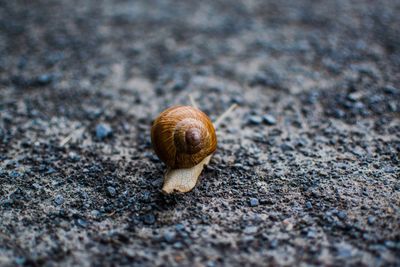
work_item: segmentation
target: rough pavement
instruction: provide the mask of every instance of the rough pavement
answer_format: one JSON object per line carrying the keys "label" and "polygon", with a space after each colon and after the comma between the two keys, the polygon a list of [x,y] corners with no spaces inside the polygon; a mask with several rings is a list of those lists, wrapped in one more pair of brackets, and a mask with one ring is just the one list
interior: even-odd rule
{"label": "rough pavement", "polygon": [[[122,265],[145,266],[265,266],[269,265],[392,266],[400,264],[400,1],[306,1],[169,1],[165,0],[137,1],[26,1],[0,1],[0,266],[107,266]],[[189,104],[188,94],[193,94],[203,110],[214,119],[234,102],[241,106],[218,132],[219,146],[199,185],[186,195],[165,196],[160,193],[165,166],[155,157],[150,144],[150,126],[153,118],[165,108],[175,104]]]}

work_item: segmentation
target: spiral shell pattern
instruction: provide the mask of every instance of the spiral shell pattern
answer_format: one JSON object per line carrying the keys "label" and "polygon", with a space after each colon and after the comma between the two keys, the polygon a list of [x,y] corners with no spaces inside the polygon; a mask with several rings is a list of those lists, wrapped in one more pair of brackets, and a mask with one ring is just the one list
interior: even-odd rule
{"label": "spiral shell pattern", "polygon": [[157,117],[152,126],[151,133],[152,145],[158,157],[170,167],[174,169],[179,168],[189,168],[194,166],[201,162],[206,157],[214,152],[217,146],[217,140],[214,127],[211,121],[207,115],[198,109],[190,106],[174,106],[164,111]]}

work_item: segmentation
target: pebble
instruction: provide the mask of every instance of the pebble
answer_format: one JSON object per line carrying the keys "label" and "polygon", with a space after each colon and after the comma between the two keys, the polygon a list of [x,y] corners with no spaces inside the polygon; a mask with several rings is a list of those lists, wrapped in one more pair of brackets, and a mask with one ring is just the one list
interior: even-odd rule
{"label": "pebble", "polygon": [[396,243],[396,242],[389,240],[385,240],[387,241],[384,241],[385,246],[392,249],[400,248],[400,243]]}
{"label": "pebble", "polygon": [[43,74],[36,77],[36,78],[32,83],[32,85],[37,86],[44,86],[50,84],[54,79],[54,75],[50,74]]}
{"label": "pebble", "polygon": [[338,252],[338,256],[341,258],[347,258],[351,257],[352,253],[352,252],[350,248],[341,247],[339,247],[337,248]]}
{"label": "pebble", "polygon": [[172,246],[176,249],[181,249],[183,246],[184,245],[180,242],[177,242]]}
{"label": "pebble", "polygon": [[335,109],[332,111],[333,115],[332,113],[333,117],[334,117],[338,119],[344,118],[346,116],[345,112],[340,109]]}
{"label": "pebble", "polygon": [[51,174],[56,172],[56,170],[54,168],[50,167],[49,167],[46,172],[46,174]]}
{"label": "pebble", "polygon": [[265,123],[269,125],[275,125],[277,122],[276,118],[274,116],[267,114],[262,117],[262,118]]}
{"label": "pebble", "polygon": [[259,205],[259,200],[256,198],[251,198],[249,202],[251,207],[254,207]]}
{"label": "pebble", "polygon": [[309,201],[307,201],[305,205],[307,209],[312,209],[312,207],[313,207],[311,202]]}
{"label": "pebble", "polygon": [[143,222],[148,225],[151,225],[155,223],[156,219],[154,215],[152,214],[146,214],[143,218]]}
{"label": "pebble", "polygon": [[92,210],[91,212],[91,216],[95,218],[99,218],[100,216],[100,211],[96,210]]}
{"label": "pebble", "polygon": [[347,95],[347,99],[353,102],[355,102],[362,96],[358,93],[351,93]]}
{"label": "pebble", "polygon": [[371,225],[375,223],[376,219],[376,217],[372,216],[368,216],[368,224]]}
{"label": "pebble", "polygon": [[81,227],[84,228],[86,228],[88,224],[89,223],[85,220],[83,219],[80,219],[80,218],[76,220],[76,224]]}
{"label": "pebble", "polygon": [[242,105],[244,101],[243,100],[242,98],[238,96],[234,96],[231,101],[233,103],[235,103],[239,105]]}
{"label": "pebble", "polygon": [[25,264],[26,260],[24,257],[20,256],[19,256],[15,258],[15,261],[16,265],[21,266]]}
{"label": "pebble", "polygon": [[307,143],[306,139],[302,138],[300,138],[296,140],[296,146],[300,147],[304,147],[308,144]]}
{"label": "pebble", "polygon": [[262,122],[262,118],[260,116],[252,115],[254,116],[250,116],[249,119],[249,124],[256,125],[260,125]]}
{"label": "pebble", "polygon": [[176,230],[179,231],[184,231],[185,230],[185,226],[182,224],[177,224],[175,227]]}
{"label": "pebble", "polygon": [[54,201],[58,206],[63,204],[64,203],[64,199],[62,195],[57,195],[54,200]]}
{"label": "pebble", "polygon": [[142,200],[142,201],[146,203],[150,203],[151,201],[151,195],[149,191],[145,191],[144,193],[143,191]]}
{"label": "pebble", "polygon": [[285,143],[280,146],[280,147],[283,152],[292,151],[294,150],[293,147]]}
{"label": "pebble", "polygon": [[100,140],[102,140],[106,138],[111,136],[113,132],[111,127],[107,124],[101,123],[96,126],[96,137]]}
{"label": "pebble", "polygon": [[397,108],[396,103],[394,102],[389,102],[388,104],[390,111],[395,112],[396,112]]}
{"label": "pebble", "polygon": [[164,240],[168,243],[173,243],[175,241],[176,237],[176,233],[171,231],[166,231],[168,232],[165,232],[163,236]]}
{"label": "pebble", "polygon": [[395,173],[396,171],[397,170],[393,167],[387,166],[383,168],[383,171],[386,173]]}
{"label": "pebble", "polygon": [[315,238],[317,234],[316,233],[314,230],[309,230],[307,233],[307,237],[313,239]]}
{"label": "pebble", "polygon": [[69,152],[68,156],[70,160],[75,161],[73,162],[78,162],[80,159],[80,157],[77,153],[73,152]]}
{"label": "pebble", "polygon": [[258,229],[258,227],[256,226],[248,226],[243,230],[243,234],[244,233],[249,235],[257,233]]}
{"label": "pebble", "polygon": [[18,172],[14,170],[12,171],[11,171],[9,175],[10,175],[11,178],[17,178],[21,176],[22,175]]}
{"label": "pebble", "polygon": [[277,247],[278,245],[278,240],[277,239],[273,239],[273,241],[272,239],[269,245],[270,248],[273,249]]}
{"label": "pebble", "polygon": [[108,186],[107,189],[109,195],[113,197],[116,195],[116,189],[114,187],[110,186]]}
{"label": "pebble", "polygon": [[268,78],[265,74],[261,73],[256,73],[252,79],[249,84],[250,86],[263,85],[267,85],[268,83]]}
{"label": "pebble", "polygon": [[337,214],[337,217],[341,219],[342,220],[346,219],[347,217],[347,213],[343,211],[339,211]]}
{"label": "pebble", "polygon": [[32,186],[33,188],[38,190],[43,188],[42,187],[41,185],[37,183],[33,183]]}
{"label": "pebble", "polygon": [[385,86],[383,89],[385,93],[390,94],[394,94],[399,90],[394,87],[389,85],[390,86]]}

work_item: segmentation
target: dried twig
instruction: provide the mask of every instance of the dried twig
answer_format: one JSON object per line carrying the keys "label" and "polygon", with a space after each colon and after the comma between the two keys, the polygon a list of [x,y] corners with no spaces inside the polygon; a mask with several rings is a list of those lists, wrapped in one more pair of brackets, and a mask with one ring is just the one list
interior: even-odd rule
{"label": "dried twig", "polygon": [[66,145],[74,136],[78,135],[81,130],[83,133],[84,128],[80,128],[73,130],[71,133],[60,142],[60,146],[62,147]]}
{"label": "dried twig", "polygon": [[193,95],[190,94],[189,97],[191,104],[193,107],[198,108],[198,106],[193,96]]}

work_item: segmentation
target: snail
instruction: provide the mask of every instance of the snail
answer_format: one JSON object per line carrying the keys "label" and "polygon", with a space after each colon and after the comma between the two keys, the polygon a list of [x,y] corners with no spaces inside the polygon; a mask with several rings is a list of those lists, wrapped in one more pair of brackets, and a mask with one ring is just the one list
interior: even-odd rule
{"label": "snail", "polygon": [[156,154],[168,167],[164,177],[164,182],[162,192],[166,194],[177,192],[189,192],[195,187],[204,165],[208,164],[217,147],[217,138],[215,130],[217,126],[236,106],[232,106],[213,124],[209,117],[197,107],[192,99],[193,106],[174,106],[167,109],[160,113],[158,117],[154,120],[151,130],[151,139],[153,148]]}

